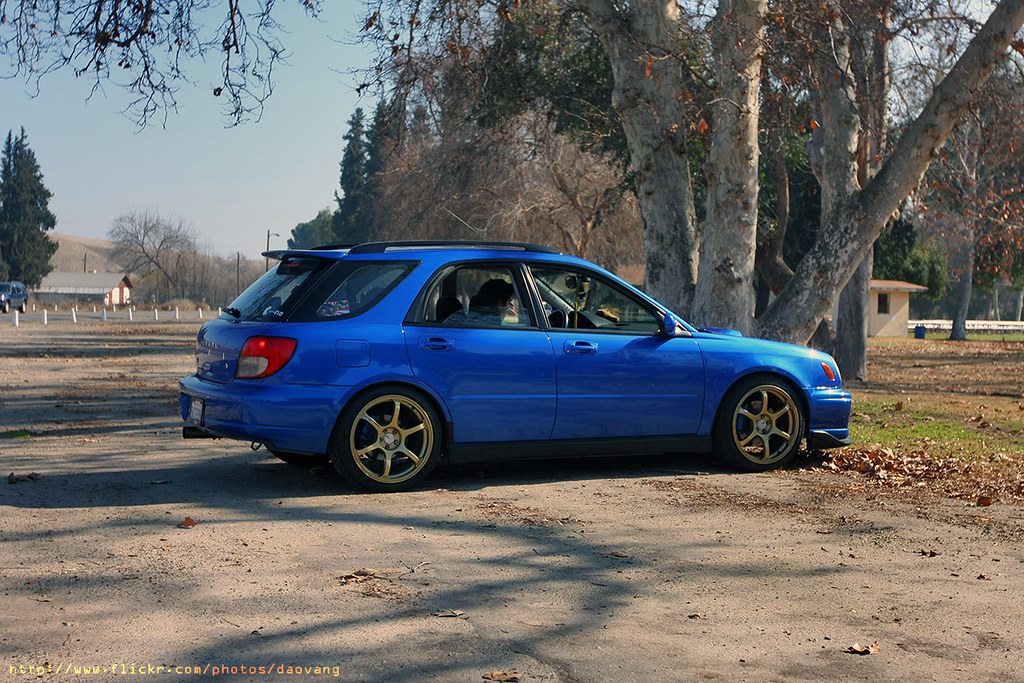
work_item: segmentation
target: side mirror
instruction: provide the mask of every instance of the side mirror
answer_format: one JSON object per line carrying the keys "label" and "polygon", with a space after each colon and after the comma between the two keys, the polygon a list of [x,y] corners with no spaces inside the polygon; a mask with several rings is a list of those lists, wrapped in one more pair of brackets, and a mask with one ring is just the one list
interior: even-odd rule
{"label": "side mirror", "polygon": [[678,331],[679,323],[676,317],[670,312],[666,312],[661,332],[663,336],[674,337]]}

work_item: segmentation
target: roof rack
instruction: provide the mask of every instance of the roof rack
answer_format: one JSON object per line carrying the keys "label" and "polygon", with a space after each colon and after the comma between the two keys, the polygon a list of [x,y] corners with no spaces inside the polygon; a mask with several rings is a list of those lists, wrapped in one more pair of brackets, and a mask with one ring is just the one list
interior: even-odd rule
{"label": "roof rack", "polygon": [[363,243],[354,246],[348,245],[321,248],[348,248],[350,254],[371,253],[384,253],[388,251],[423,249],[440,249],[447,248],[513,250],[531,252],[555,254],[561,253],[554,249],[536,244],[509,242],[470,241],[454,240],[409,240],[407,241],[387,241]]}

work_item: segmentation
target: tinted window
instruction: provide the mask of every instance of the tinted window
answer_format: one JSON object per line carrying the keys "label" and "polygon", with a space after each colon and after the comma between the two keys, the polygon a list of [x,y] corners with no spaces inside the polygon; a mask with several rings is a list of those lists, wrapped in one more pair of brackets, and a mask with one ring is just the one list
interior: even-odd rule
{"label": "tinted window", "polygon": [[349,269],[340,283],[319,303],[314,314],[316,319],[339,319],[359,314],[373,305],[397,284],[412,268],[413,264],[398,262],[385,263],[361,263]]}
{"label": "tinted window", "polygon": [[357,315],[373,305],[408,273],[415,265],[407,262],[391,262],[383,263],[338,261],[331,259],[303,258],[287,258],[246,289],[224,312],[225,317],[254,321],[316,321],[341,319]]}

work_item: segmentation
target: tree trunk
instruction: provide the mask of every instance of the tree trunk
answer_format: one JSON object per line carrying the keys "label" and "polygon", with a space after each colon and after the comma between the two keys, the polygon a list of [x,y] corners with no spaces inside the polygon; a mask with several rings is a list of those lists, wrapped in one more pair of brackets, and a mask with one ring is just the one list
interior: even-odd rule
{"label": "tree trunk", "polygon": [[870,310],[870,286],[873,258],[870,253],[857,269],[840,296],[836,323],[837,335],[834,354],[835,359],[844,378],[865,380],[867,376],[866,357]]}
{"label": "tree trunk", "polygon": [[1022,321],[1022,313],[1024,313],[1024,289],[1019,289],[1017,293],[1015,320],[1019,322]]}
{"label": "tree trunk", "polygon": [[855,270],[867,256],[884,226],[921,179],[925,171],[954,126],[996,66],[1005,59],[1006,52],[1017,31],[1024,22],[1024,0],[1002,0],[960,58],[936,89],[920,115],[909,126],[890,157],[862,190],[855,191],[848,181],[850,174],[843,166],[856,167],[856,145],[844,145],[844,130],[858,123],[849,119],[843,91],[848,87],[848,51],[844,54],[841,39],[837,36],[828,53],[839,55],[839,59],[820,57],[819,62],[833,62],[822,70],[827,78],[823,83],[823,127],[838,127],[840,131],[826,131],[826,135],[836,135],[838,144],[826,144],[825,166],[837,168],[839,180],[831,184],[835,189],[823,188],[823,221],[817,240],[796,269],[794,276],[759,321],[759,336],[798,343],[807,341]]}
{"label": "tree trunk", "polygon": [[[851,44],[851,70],[856,83],[856,104],[862,118],[858,140],[858,182],[861,188],[877,173],[886,150],[888,135],[888,105],[890,93],[889,52],[891,41],[889,3],[884,1],[873,13],[877,26],[868,23],[866,30],[852,26]],[[867,337],[869,330],[871,299],[870,283],[873,266],[873,249],[859,266],[840,296],[839,313],[837,317],[834,354],[843,377],[867,380]]]}
{"label": "tree trunk", "polygon": [[752,330],[754,313],[754,261],[756,246],[758,184],[758,89],[763,51],[761,36],[766,10],[766,0],[720,0],[711,28],[711,35],[718,91],[713,107],[713,135],[706,170],[708,192],[705,228],[700,247],[700,261],[692,317],[701,324],[738,329],[746,335]]}
{"label": "tree trunk", "polygon": [[677,58],[680,13],[676,3],[663,0],[630,3],[624,10],[610,0],[583,0],[582,4],[588,14],[609,58],[613,73],[613,104],[620,117],[628,145],[631,167],[636,176],[637,194],[642,218],[646,268],[645,290],[679,313],[687,316],[691,310],[697,273],[698,241],[687,145],[684,87],[680,62]]}
{"label": "tree trunk", "polygon": [[956,269],[960,274],[956,287],[956,300],[951,329],[950,340],[957,341],[966,341],[966,323],[968,316],[973,284],[973,262],[974,256],[973,247],[963,249],[958,255]]}

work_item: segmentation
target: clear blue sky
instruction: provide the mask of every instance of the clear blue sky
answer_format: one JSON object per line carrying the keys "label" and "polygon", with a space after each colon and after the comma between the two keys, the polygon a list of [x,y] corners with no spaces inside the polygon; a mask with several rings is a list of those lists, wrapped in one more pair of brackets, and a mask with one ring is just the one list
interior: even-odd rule
{"label": "clear blue sky", "polygon": [[281,3],[279,16],[288,33],[281,36],[290,57],[274,69],[275,88],[260,121],[228,129],[218,100],[211,96],[221,59],[216,54],[188,71],[196,86],[182,85],[178,113],[170,112],[164,127],[160,116],[144,131],[122,113],[131,96],[112,83],[88,99],[91,82],[64,71],[43,77],[39,94],[23,80],[0,79],[0,132],[25,130],[52,196],[50,207],[58,219],[55,232],[105,239],[115,217],[128,211],[146,208],[193,225],[201,245],[218,255],[257,258],[266,247],[267,230],[281,234],[271,238],[271,248],[283,247],[294,225],[312,219],[321,208],[334,207],[347,121],[358,105],[371,115],[376,102],[368,97],[358,99],[350,69],[368,66],[369,53],[351,44],[362,3],[325,3],[319,20],[309,18],[293,3]]}

